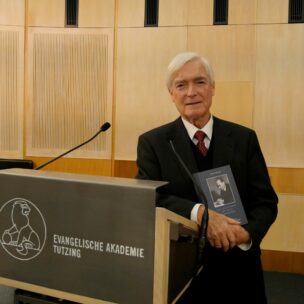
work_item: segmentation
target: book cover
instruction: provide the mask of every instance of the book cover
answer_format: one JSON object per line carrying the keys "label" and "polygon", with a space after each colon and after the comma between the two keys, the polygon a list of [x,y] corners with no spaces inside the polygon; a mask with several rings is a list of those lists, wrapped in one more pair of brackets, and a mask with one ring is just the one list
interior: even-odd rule
{"label": "book cover", "polygon": [[206,197],[208,205],[210,209],[220,213],[237,220],[243,225],[248,223],[247,219],[239,193],[234,179],[233,174],[229,165],[220,167],[209,170],[204,171],[193,174],[194,179],[196,180],[201,189],[204,193]]}

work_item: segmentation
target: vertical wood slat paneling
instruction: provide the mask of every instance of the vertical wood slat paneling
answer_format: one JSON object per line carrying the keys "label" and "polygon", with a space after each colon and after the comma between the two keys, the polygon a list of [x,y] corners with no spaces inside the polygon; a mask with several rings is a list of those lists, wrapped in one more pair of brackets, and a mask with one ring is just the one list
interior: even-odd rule
{"label": "vertical wood slat paneling", "polygon": [[23,35],[20,29],[0,29],[0,91],[0,139],[0,153],[1,157],[22,157],[22,119],[21,117],[22,105],[23,85],[21,80],[22,66],[23,62],[20,50],[20,48],[23,50],[21,35]]}
{"label": "vertical wood slat paneling", "polygon": [[[109,49],[112,42],[107,34],[99,33],[76,33],[57,31],[38,30],[33,32],[31,39],[32,46],[30,70],[31,70],[29,91],[30,117],[30,125],[28,125],[29,139],[26,154],[34,156],[51,156],[62,152],[84,141],[97,132],[102,123],[111,117],[111,75],[112,61]],[[87,158],[110,158],[109,136],[100,136],[91,143],[74,152],[73,156],[79,156]]]}

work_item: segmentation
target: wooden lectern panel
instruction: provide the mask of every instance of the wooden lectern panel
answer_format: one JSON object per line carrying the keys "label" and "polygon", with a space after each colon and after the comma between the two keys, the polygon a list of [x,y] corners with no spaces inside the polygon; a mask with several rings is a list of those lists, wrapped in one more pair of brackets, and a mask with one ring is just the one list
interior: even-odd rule
{"label": "wooden lectern panel", "polygon": [[[170,260],[169,261],[170,253],[170,235],[171,233],[170,228],[173,223],[178,224],[191,231],[193,231],[193,235],[197,237],[198,229],[198,225],[194,222],[174,213],[163,208],[156,208],[155,242],[155,253],[154,276],[154,282],[153,303],[158,304],[162,304],[168,303],[169,288]],[[186,287],[187,283],[188,283],[186,277],[184,286]],[[181,272],[178,276],[184,276]],[[182,292],[184,290],[179,290]],[[194,264],[194,260],[192,264]]]}

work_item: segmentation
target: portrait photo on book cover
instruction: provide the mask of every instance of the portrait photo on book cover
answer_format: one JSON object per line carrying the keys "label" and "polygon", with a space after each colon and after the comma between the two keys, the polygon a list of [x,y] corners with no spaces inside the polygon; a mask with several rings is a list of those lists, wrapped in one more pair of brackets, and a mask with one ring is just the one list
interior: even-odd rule
{"label": "portrait photo on book cover", "polygon": [[215,176],[211,178],[207,178],[208,189],[209,189],[214,207],[217,208],[227,204],[235,203],[235,199],[230,185],[229,179],[227,174],[225,174],[221,175]]}

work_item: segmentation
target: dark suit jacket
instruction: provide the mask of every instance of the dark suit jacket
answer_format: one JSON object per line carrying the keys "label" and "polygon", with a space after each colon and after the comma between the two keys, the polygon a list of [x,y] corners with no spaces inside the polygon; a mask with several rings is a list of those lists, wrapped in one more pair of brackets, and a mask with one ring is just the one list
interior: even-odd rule
{"label": "dark suit jacket", "polygon": [[[214,117],[214,122],[212,140],[213,148],[212,167],[214,168],[230,164],[248,220],[248,224],[245,228],[249,231],[253,241],[253,248],[259,247],[260,242],[275,219],[277,214],[277,197],[271,185],[266,165],[255,132],[248,128],[229,122]],[[194,205],[199,202],[191,180],[187,175],[175,156],[169,143],[171,139],[176,151],[181,157],[191,173],[199,172],[191,145],[191,141],[180,117],[179,118],[175,121],[147,132],[139,137],[137,156],[138,173],[137,178],[155,180],[168,181],[169,183],[160,194],[156,206],[164,207],[188,218]]]}

